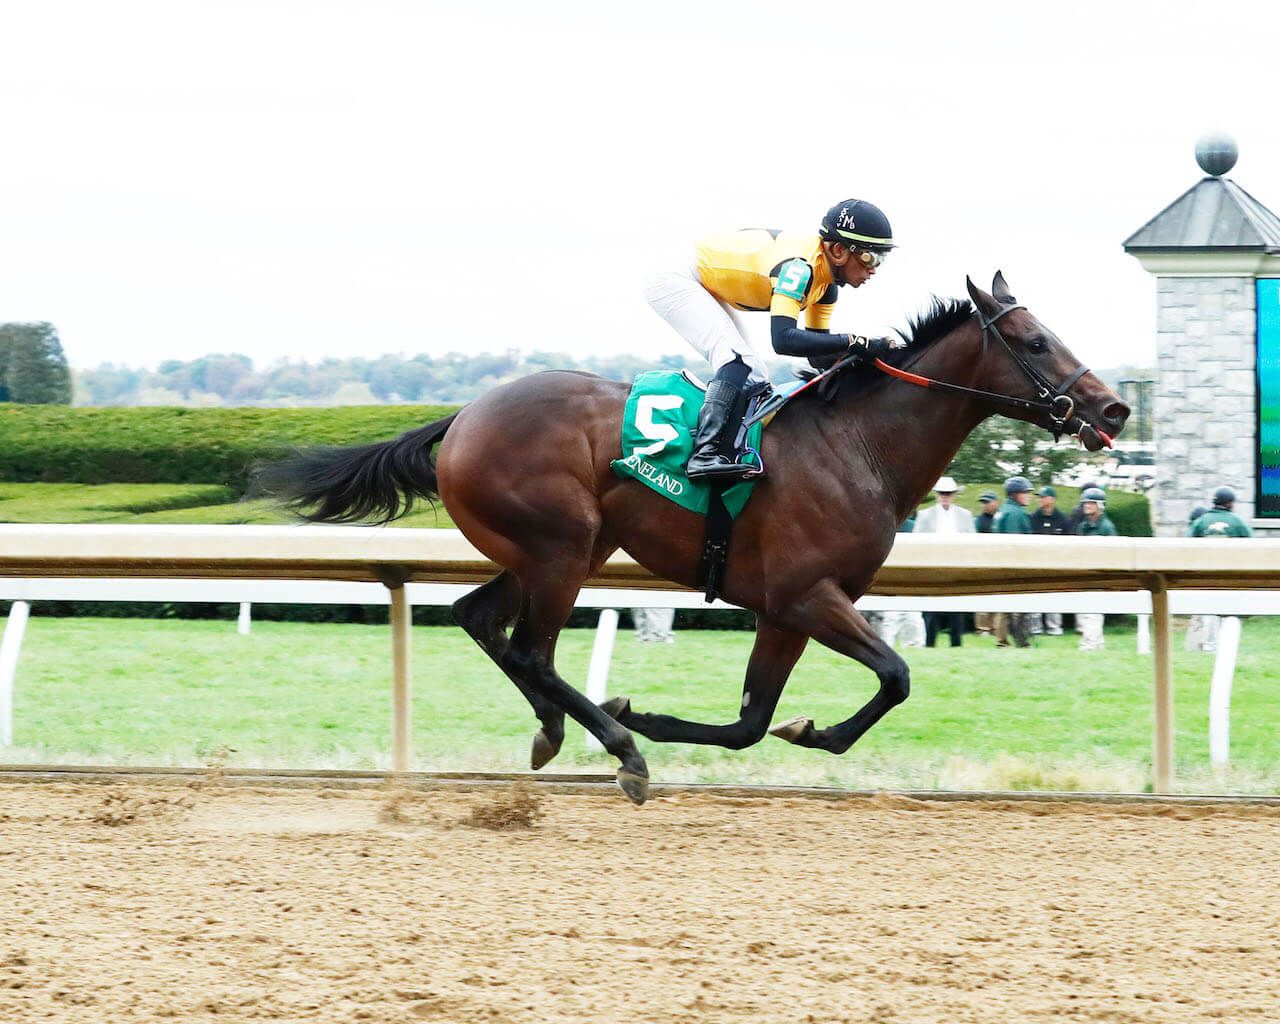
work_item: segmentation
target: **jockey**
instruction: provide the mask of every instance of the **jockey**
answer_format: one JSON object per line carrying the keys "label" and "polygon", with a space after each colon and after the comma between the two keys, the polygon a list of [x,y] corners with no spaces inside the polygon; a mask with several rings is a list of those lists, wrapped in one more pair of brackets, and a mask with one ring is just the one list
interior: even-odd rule
{"label": "jockey", "polygon": [[[704,238],[696,245],[696,256],[688,266],[659,273],[648,283],[644,295],[654,310],[711,363],[714,373],[699,417],[693,451],[686,472],[689,478],[728,481],[744,478],[753,468],[737,462],[736,438],[746,408],[745,389],[768,379],[766,364],[750,343],[735,310],[770,312],[772,348],[781,355],[807,357],[825,366],[850,353],[871,359],[883,356],[894,344],[888,339],[829,333],[831,314],[841,284],[857,288],[871,278],[894,245],[890,224],[878,207],[852,198],[834,206],[824,216],[818,234],[751,229]],[[805,328],[797,326],[802,309],[805,314]]]}

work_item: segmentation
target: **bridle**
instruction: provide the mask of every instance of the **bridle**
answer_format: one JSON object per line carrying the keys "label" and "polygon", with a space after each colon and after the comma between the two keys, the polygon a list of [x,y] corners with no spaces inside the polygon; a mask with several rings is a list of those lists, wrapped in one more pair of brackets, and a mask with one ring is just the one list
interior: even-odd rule
{"label": "bridle", "polygon": [[[1061,437],[1074,414],[1075,404],[1068,391],[1089,369],[1082,365],[1061,384],[1056,386],[1012,347],[1000,332],[996,324],[1004,315],[1026,307],[1013,302],[1000,307],[991,317],[984,317],[979,311],[979,320],[982,332],[982,343],[985,348],[989,336],[994,338],[1003,348],[1013,362],[1036,388],[1036,397],[1032,399],[992,392],[925,377],[891,365],[879,358],[874,361],[875,368],[886,374],[916,385],[976,397],[988,402],[1028,411],[1045,414],[1051,422],[1055,441]],[[1111,439],[1096,428],[1092,428],[1106,440]]]}

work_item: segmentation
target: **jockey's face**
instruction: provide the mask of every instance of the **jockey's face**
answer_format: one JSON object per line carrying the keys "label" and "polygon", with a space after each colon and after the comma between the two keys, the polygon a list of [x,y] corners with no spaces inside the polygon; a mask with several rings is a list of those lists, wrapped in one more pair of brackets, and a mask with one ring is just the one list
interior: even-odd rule
{"label": "jockey's face", "polygon": [[858,287],[874,276],[876,269],[860,259],[858,250],[850,249],[841,243],[824,241],[823,246],[833,271],[833,275],[837,284]]}

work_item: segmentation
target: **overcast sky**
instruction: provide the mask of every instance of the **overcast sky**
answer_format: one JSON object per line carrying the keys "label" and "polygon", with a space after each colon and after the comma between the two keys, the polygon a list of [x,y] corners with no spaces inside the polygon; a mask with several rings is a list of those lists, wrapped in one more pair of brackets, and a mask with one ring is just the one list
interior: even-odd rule
{"label": "overcast sky", "polygon": [[0,320],[52,320],[74,366],[112,361],[140,365],[216,352],[245,352],[262,365],[283,358],[539,348],[584,353],[681,351],[683,344],[645,305],[640,293],[648,269],[680,259],[700,233],[755,225],[813,230],[826,207],[849,196],[869,199],[888,213],[901,247],[866,288],[842,291],[834,327],[868,333],[900,322],[932,293],[963,295],[966,272],[984,285],[1002,267],[1015,293],[1085,361],[1099,367],[1154,360],[1154,281],[1120,248],[1122,240],[1199,179],[1193,142],[1209,128],[1230,130],[1242,152],[1232,178],[1273,209],[1280,209],[1280,136],[1275,98],[1278,12],[1275,3],[784,2],[462,3],[294,0],[0,3]]}

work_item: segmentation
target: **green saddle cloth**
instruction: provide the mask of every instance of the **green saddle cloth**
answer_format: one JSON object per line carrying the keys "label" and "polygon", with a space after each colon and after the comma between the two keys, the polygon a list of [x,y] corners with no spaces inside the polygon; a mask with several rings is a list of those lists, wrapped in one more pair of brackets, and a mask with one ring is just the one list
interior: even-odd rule
{"label": "green saddle cloth", "polygon": [[[694,432],[706,392],[680,371],[648,371],[637,375],[625,407],[622,430],[622,458],[612,461],[611,468],[620,476],[633,478],[685,508],[703,515],[708,511],[712,485],[690,480],[683,473],[692,451]],[[724,491],[723,499],[728,512],[736,519],[753,491],[755,480],[750,479],[736,483]],[[764,426],[758,422],[748,430],[746,461],[759,463],[758,451]]]}

